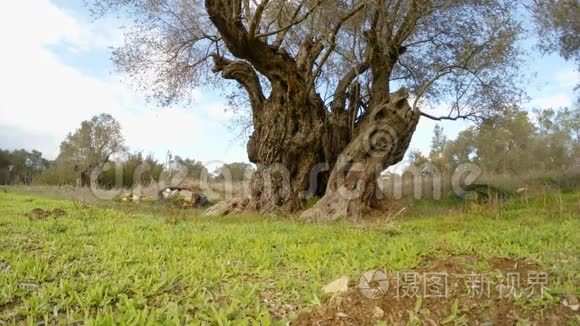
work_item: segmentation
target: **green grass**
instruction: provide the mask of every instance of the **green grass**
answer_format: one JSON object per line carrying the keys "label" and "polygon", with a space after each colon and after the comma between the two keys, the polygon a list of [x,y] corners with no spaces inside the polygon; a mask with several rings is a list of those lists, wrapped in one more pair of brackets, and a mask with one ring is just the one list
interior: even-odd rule
{"label": "green grass", "polygon": [[[104,206],[83,207],[74,202],[0,191],[0,322],[45,322],[104,324],[120,323],[135,324],[181,324],[185,323],[240,324],[257,321],[264,325],[281,322],[273,320],[268,307],[260,298],[269,297],[271,304],[296,306],[300,311],[324,301],[321,286],[343,275],[358,279],[365,271],[382,267],[399,271],[411,270],[424,256],[459,255],[477,255],[483,259],[494,257],[530,258],[545,268],[557,288],[563,291],[577,291],[580,249],[580,220],[577,214],[580,198],[577,192],[525,201],[513,201],[501,208],[463,207],[459,204],[444,202],[446,215],[429,216],[424,206],[419,216],[405,217],[394,225],[383,223],[356,225],[346,223],[310,224],[280,219],[252,217],[206,218],[192,215],[178,221],[166,217],[175,211],[142,209],[126,210]],[[69,212],[64,218],[31,221],[25,214],[35,207],[46,209],[61,208]]]}

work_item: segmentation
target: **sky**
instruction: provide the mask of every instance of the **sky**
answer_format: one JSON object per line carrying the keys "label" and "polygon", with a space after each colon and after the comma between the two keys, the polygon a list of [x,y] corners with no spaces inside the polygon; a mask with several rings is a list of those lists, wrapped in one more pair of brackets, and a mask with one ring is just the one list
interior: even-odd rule
{"label": "sky", "polygon": [[[112,48],[122,44],[124,21],[115,17],[107,17],[94,21],[80,0],[20,0],[0,2],[0,40],[3,45],[0,56],[0,149],[35,149],[51,160],[57,157],[60,144],[67,134],[77,129],[82,121],[102,112],[109,113],[120,122],[126,143],[132,151],[142,151],[164,161],[168,151],[175,155],[192,158],[210,165],[222,162],[248,162],[245,144],[229,126],[233,113],[226,110],[225,100],[220,93],[208,88],[195,89],[192,104],[161,108],[146,102],[143,95],[131,88],[125,76],[118,74],[110,60]],[[574,101],[574,88],[580,81],[580,77],[573,64],[564,61],[556,55],[543,56],[535,52],[527,59],[525,72],[530,81],[524,86],[531,100],[523,105],[527,109],[571,106]],[[439,123],[451,140],[469,124],[463,122],[438,122],[422,118],[409,148],[428,153],[434,126]]]}

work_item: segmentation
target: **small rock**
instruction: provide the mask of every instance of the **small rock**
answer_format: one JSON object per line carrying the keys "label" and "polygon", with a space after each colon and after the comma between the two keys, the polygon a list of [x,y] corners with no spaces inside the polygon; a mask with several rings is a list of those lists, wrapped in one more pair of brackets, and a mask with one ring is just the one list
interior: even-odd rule
{"label": "small rock", "polygon": [[350,317],[346,314],[342,312],[340,312],[335,315],[339,318],[348,318]]}
{"label": "small rock", "polygon": [[383,318],[385,314],[383,310],[380,307],[376,306],[375,307],[373,310],[373,318],[376,319],[381,319]]}
{"label": "small rock", "polygon": [[19,284],[19,288],[23,289],[38,288],[40,287],[40,285],[35,283],[27,282],[23,283],[21,283]]}
{"label": "small rock", "polygon": [[568,300],[564,300],[563,303],[564,306],[569,308],[573,311],[578,311],[580,307],[580,304],[574,304],[576,305],[570,304],[566,301]]}
{"label": "small rock", "polygon": [[161,197],[164,199],[166,199],[170,197],[171,195],[171,191],[172,193],[171,189],[167,188],[163,190],[160,193]]}
{"label": "small rock", "polygon": [[0,261],[0,272],[6,273],[10,272],[11,268],[8,264],[3,262],[4,261]]}
{"label": "small rock", "polygon": [[580,305],[575,295],[569,293],[564,296],[566,297],[562,302],[562,304],[573,311],[577,311],[580,309]]}
{"label": "small rock", "polygon": [[327,294],[332,293],[342,293],[347,291],[348,289],[348,282],[349,280],[347,276],[344,276],[330,283],[323,287],[323,292]]}

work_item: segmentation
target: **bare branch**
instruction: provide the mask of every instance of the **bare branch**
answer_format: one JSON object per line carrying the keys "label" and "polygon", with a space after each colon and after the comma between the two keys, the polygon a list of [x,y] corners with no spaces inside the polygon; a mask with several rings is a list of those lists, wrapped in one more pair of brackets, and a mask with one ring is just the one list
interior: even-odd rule
{"label": "bare branch", "polygon": [[317,68],[312,75],[309,87],[311,87],[314,85],[314,81],[320,73],[326,61],[336,48],[336,39],[339,32],[343,24],[363,9],[366,6],[364,5],[359,5],[352,10],[341,18],[334,27],[329,35],[330,39],[330,44],[322,58],[318,64]]}
{"label": "bare branch", "polygon": [[405,16],[402,24],[397,31],[394,39],[394,43],[398,45],[403,43],[414,31],[418,20],[420,17],[419,6],[416,0],[411,0],[408,11]]}
{"label": "bare branch", "polygon": [[254,15],[249,27],[249,38],[255,38],[256,32],[260,25],[263,12],[269,2],[269,0],[263,0],[257,7]]}
{"label": "bare branch", "polygon": [[461,119],[465,120],[468,119],[473,118],[477,118],[477,116],[475,115],[466,115],[446,116],[439,116],[439,117],[431,115],[419,110],[420,115],[430,119],[433,120],[439,121],[446,120],[450,120],[455,121]]}
{"label": "bare branch", "polygon": [[[295,13],[291,22],[291,23],[284,27],[274,31],[261,34],[258,35],[257,38],[267,37],[273,35],[280,33],[283,33],[282,39],[284,37],[286,32],[293,27],[305,21],[315,10],[324,0],[319,0],[313,8],[307,12],[304,16],[297,20],[294,20],[299,12],[302,6],[302,4],[301,3],[295,12]],[[277,40],[275,44],[282,43]]]}
{"label": "bare branch", "polygon": [[331,107],[331,112],[335,113],[343,111],[345,106],[346,92],[347,89],[355,78],[360,75],[367,71],[369,67],[369,63],[363,63],[354,67],[346,73],[340,81],[337,86],[334,94],[334,98]]}
{"label": "bare branch", "polygon": [[[234,15],[240,8],[230,8],[230,6],[226,1],[218,0],[206,0],[205,5],[210,19],[222,36],[229,51],[232,55],[240,59],[246,60],[262,74],[267,77],[272,81],[280,81],[288,79],[289,74],[295,73],[295,63],[287,53],[282,53],[273,48],[258,38],[249,38],[248,33],[245,29],[239,17]],[[278,67],[278,69],[272,69],[273,65]]]}
{"label": "bare branch", "polygon": [[249,96],[253,110],[259,110],[262,104],[265,99],[259,79],[257,74],[250,64],[244,61],[233,61],[215,54],[212,55],[214,62],[214,66],[211,70],[215,73],[221,72],[223,78],[236,80],[245,88]]}
{"label": "bare branch", "polygon": [[[412,106],[414,111],[417,107],[418,103],[422,97],[435,82],[445,76],[451,73],[456,69],[464,70],[469,72],[477,78],[479,78],[476,73],[470,70],[468,66],[471,61],[475,56],[478,53],[484,49],[489,41],[487,41],[479,46],[475,47],[463,61],[462,63],[450,65],[439,69],[436,73],[434,77],[426,83],[420,88],[415,96],[414,102]],[[484,83],[483,82],[480,78],[480,82]]]}

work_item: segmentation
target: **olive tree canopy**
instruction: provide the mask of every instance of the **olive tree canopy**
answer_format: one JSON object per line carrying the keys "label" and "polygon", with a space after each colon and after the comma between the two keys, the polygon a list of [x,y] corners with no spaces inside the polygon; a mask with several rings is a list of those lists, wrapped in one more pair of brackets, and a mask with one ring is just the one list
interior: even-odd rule
{"label": "olive tree canopy", "polygon": [[125,147],[120,125],[111,115],[103,113],[81,123],[81,127],[73,133],[69,133],[60,146],[60,153],[57,159],[57,163],[72,169],[80,174],[82,185],[88,185],[90,174],[92,170],[105,164],[113,154],[123,152]]}
{"label": "olive tree canopy", "polygon": [[533,15],[536,23],[538,35],[540,40],[540,48],[546,52],[558,52],[561,56],[567,60],[576,60],[579,65],[580,63],[580,4],[577,0],[534,0],[532,6]]}

